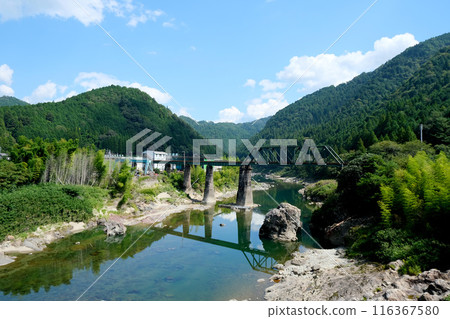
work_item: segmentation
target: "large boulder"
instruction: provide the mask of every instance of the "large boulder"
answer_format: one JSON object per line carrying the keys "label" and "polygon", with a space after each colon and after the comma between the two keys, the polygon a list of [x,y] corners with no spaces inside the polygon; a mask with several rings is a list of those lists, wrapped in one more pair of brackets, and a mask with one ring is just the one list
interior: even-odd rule
{"label": "large boulder", "polygon": [[105,221],[101,220],[103,221],[99,221],[99,225],[103,226],[104,227],[104,231],[107,235],[108,237],[113,236],[120,236],[125,235],[127,229],[125,225],[123,223],[115,221]]}
{"label": "large boulder", "polygon": [[273,240],[284,241],[298,241],[297,234],[301,229],[302,224],[300,220],[301,214],[301,210],[293,205],[286,203],[282,203],[276,208],[271,210],[265,217],[264,223],[261,227],[259,233],[260,238],[264,238]]}

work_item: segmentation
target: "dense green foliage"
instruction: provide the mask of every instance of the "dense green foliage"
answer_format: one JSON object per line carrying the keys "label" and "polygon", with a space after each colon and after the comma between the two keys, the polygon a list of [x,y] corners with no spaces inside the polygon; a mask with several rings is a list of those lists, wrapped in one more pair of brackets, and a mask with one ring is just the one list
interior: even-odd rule
{"label": "dense green foliage", "polygon": [[28,105],[28,103],[26,102],[11,96],[3,96],[1,97],[0,98],[0,106],[7,106],[24,105]]}
{"label": "dense green foliage", "polygon": [[349,255],[355,257],[361,256],[371,260],[386,263],[398,259],[406,260],[401,272],[414,274],[432,267],[447,269],[450,265],[450,259],[446,251],[450,250],[450,241],[447,228],[450,221],[450,162],[444,153],[435,156],[433,149],[428,145],[416,142],[411,142],[401,145],[394,142],[380,142],[372,146],[369,150],[377,154],[363,154],[355,157],[338,175],[338,186],[335,193],[329,196],[323,207],[314,213],[312,217],[313,227],[320,237],[326,227],[349,218],[362,220],[362,226],[354,227],[348,239]]}
{"label": "dense green foliage", "polygon": [[126,161],[120,165],[120,168],[116,167],[112,173],[111,180],[110,178],[109,186],[111,190],[111,195],[113,196],[122,195],[122,197],[118,204],[119,208],[120,207],[127,203],[127,202],[131,196],[131,187],[132,183],[133,171],[128,162]]}
{"label": "dense green foliage", "polygon": [[230,189],[235,188],[238,186],[239,174],[239,167],[232,167],[228,166],[228,167],[224,166],[221,170],[214,172],[214,184],[216,188],[221,189]]}
{"label": "dense green foliage", "polygon": [[53,157],[59,157],[62,153],[70,157],[77,149],[78,141],[68,140],[54,141],[50,142],[41,138],[37,138],[33,140],[20,136],[17,141],[10,149],[10,155],[11,161],[0,160],[0,189],[8,189],[32,183],[39,183],[46,168],[47,161]]}
{"label": "dense green foliage", "polygon": [[[107,166],[104,161],[104,153],[90,148],[77,148],[78,141],[68,140],[50,141],[37,138],[33,140],[22,136],[18,140],[10,149],[10,160],[0,160],[0,221],[5,223],[0,230],[0,239],[4,231],[15,233],[31,229],[40,225],[59,221],[82,220],[92,216],[92,208],[103,202],[107,190],[93,187],[81,187],[76,185],[102,186],[109,189],[112,196],[122,196],[119,206],[126,202],[130,196],[131,180],[132,174],[130,166],[125,162],[111,172],[107,172]],[[22,223],[24,228],[17,229]],[[23,206],[23,215],[20,211]],[[33,186],[29,184],[38,184]]]}
{"label": "dense green foliage", "polygon": [[450,33],[420,43],[408,49],[372,72],[359,75],[349,82],[340,85],[327,87],[306,96],[276,113],[267,123],[266,127],[253,139],[262,138],[295,138],[301,141],[306,137],[313,138],[317,143],[331,145],[339,152],[352,149],[363,151],[378,141],[388,139],[402,143],[416,139],[419,135],[419,124],[424,123],[424,140],[434,144],[448,144],[450,124],[449,119],[450,112],[448,100],[449,94],[449,55]]}
{"label": "dense green foliage", "polygon": [[[222,190],[236,188],[237,186],[239,175],[239,167],[222,167],[221,169],[213,173],[214,183],[215,188]],[[193,166],[191,169],[191,181],[193,189],[199,191],[203,191],[205,183],[205,179],[206,175],[204,170],[199,166]],[[184,174],[183,172],[172,172],[168,174],[165,172],[163,176],[163,182],[167,182],[171,184],[175,189],[180,190],[183,188]]]}
{"label": "dense green foliage", "polygon": [[159,132],[172,138],[165,146],[172,146],[175,152],[189,151],[192,147],[192,139],[201,137],[190,126],[180,119],[167,108],[159,104],[147,94],[137,89],[115,86],[111,86],[89,91],[60,102],[44,103],[33,105],[0,107],[0,145],[5,149],[11,146],[13,142],[12,138],[17,140],[19,136],[23,135],[29,138],[44,137],[51,139],[78,139],[81,146],[94,145],[101,149],[105,149],[124,154],[127,140],[145,128]]}
{"label": "dense green foliage", "polygon": [[105,198],[107,192],[99,188],[73,185],[42,184],[25,186],[12,192],[0,192],[0,238],[4,238],[8,234],[17,234],[35,230],[38,226],[52,223],[76,221],[85,221],[92,217],[92,212],[94,208],[100,208]]}
{"label": "dense green foliage", "polygon": [[200,166],[195,166],[191,167],[191,184],[193,189],[196,190],[203,190],[205,184],[206,174],[205,170]]}
{"label": "dense green foliage", "polygon": [[432,236],[440,240],[450,242],[447,226],[450,224],[450,162],[447,158],[444,153],[440,153],[434,160],[428,156],[423,152],[419,152],[415,157],[409,157],[406,167],[397,169],[388,184],[380,186],[381,198],[378,203],[380,207],[384,226],[389,227],[401,227],[413,232],[422,234],[426,236]]}
{"label": "dense green foliage", "polygon": [[337,183],[336,180],[322,180],[320,181],[309,185],[305,187],[304,195],[309,199],[315,201],[323,201],[327,199],[329,197],[335,192],[337,187]]}

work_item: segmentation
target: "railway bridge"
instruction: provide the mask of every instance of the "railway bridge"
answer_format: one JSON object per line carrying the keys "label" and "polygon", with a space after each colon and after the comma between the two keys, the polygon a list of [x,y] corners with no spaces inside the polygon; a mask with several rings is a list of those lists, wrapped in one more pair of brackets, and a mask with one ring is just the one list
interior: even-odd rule
{"label": "railway bridge", "polygon": [[191,176],[191,168],[196,165],[204,166],[206,170],[205,189],[204,187],[203,202],[206,204],[212,204],[216,202],[214,186],[214,176],[213,174],[215,166],[239,166],[239,181],[235,207],[244,209],[253,207],[252,180],[252,166],[294,166],[305,165],[332,166],[343,167],[345,163],[334,150],[331,146],[325,145],[316,146],[313,140],[307,138],[302,146],[291,146],[287,145],[281,146],[254,147],[245,159],[241,160],[217,158],[217,156],[210,154],[183,154],[169,155],[163,159],[156,159],[152,160],[145,157],[118,157],[117,160],[122,161],[127,160],[132,163],[141,163],[147,169],[150,164],[164,164],[165,170],[170,170],[171,165],[174,164],[183,169],[184,175],[183,190],[188,193],[192,191]]}

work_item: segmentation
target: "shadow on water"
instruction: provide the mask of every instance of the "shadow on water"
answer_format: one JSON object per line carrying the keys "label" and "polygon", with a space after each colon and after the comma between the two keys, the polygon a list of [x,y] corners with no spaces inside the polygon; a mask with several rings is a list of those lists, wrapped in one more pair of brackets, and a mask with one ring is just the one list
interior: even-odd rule
{"label": "shadow on water", "polygon": [[[237,212],[217,206],[207,211],[192,211],[171,215],[156,227],[152,227],[144,234],[145,226],[129,227],[127,235],[116,240],[106,240],[103,232],[99,229],[82,232],[52,244],[42,252],[31,255],[19,255],[14,263],[0,268],[0,289],[3,293],[0,300],[75,300],[104,271],[119,257],[121,258],[85,296],[82,300],[227,300],[233,298],[243,298],[261,299],[264,289],[276,263],[283,263],[288,260],[293,252],[313,247],[313,243],[303,232],[301,241],[290,243],[277,243],[259,240],[258,232],[266,213],[277,204],[262,191],[254,191],[254,201],[262,206],[252,211]],[[298,194],[298,185],[278,184],[267,192],[278,202],[286,201],[301,208],[304,228],[307,232],[311,212],[304,204]],[[256,284],[259,278],[265,279],[265,284]]]}

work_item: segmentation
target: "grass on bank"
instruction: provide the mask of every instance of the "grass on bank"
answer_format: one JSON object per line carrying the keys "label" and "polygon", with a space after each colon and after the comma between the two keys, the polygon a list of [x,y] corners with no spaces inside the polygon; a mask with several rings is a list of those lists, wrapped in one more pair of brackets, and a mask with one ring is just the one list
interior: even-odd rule
{"label": "grass on bank", "polygon": [[72,185],[40,184],[24,186],[12,192],[6,192],[0,193],[0,239],[2,239],[7,235],[14,235],[25,232],[32,232],[42,225],[63,222],[75,222],[86,221],[93,217],[93,210],[101,208],[106,197],[109,191],[96,187]]}

